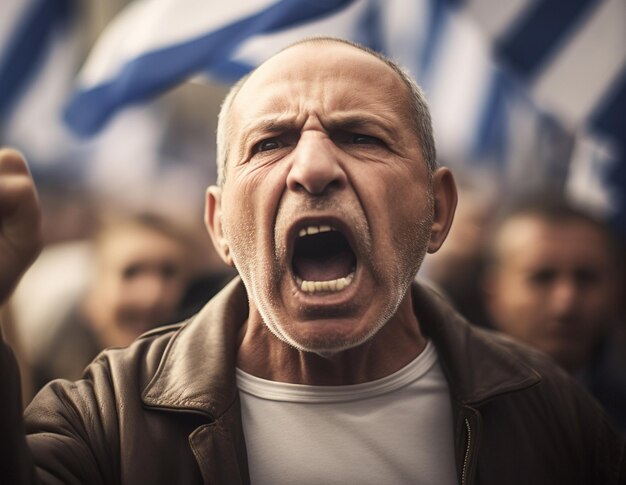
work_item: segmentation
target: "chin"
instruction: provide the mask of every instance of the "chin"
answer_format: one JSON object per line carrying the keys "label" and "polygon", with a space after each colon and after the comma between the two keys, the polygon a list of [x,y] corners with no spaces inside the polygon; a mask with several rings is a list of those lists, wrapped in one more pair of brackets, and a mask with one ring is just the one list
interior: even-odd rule
{"label": "chin", "polygon": [[[348,322],[318,322],[304,322],[302,325],[314,325],[318,328],[311,332],[306,332],[306,334],[295,335],[291,332],[283,330],[282,337],[277,334],[286,343],[300,351],[313,353],[325,358],[331,357],[348,350],[356,348],[370,340],[378,331],[382,326],[381,324],[371,328],[354,331],[354,323]],[[335,328],[331,328],[319,329],[321,325]],[[351,331],[345,332],[346,328],[351,328]]]}

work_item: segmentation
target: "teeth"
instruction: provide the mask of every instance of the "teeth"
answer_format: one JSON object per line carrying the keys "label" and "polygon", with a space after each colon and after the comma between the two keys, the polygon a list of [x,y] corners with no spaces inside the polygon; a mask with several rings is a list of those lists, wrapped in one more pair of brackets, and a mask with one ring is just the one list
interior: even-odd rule
{"label": "teeth", "polygon": [[337,292],[342,290],[348,286],[353,281],[354,273],[352,273],[345,277],[333,280],[323,281],[304,281],[300,278],[296,278],[297,283],[301,290],[306,293],[329,292]]}
{"label": "teeth", "polygon": [[327,225],[314,226],[312,225],[305,228],[300,229],[299,234],[298,232],[299,237],[302,237],[307,235],[311,235],[323,232],[327,232],[335,230],[331,226]]}

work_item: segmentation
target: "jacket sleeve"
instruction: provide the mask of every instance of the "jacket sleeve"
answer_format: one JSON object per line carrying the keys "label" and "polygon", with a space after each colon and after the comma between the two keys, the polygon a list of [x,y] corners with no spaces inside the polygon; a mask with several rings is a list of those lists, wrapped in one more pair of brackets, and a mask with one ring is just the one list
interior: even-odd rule
{"label": "jacket sleeve", "polygon": [[[108,374],[105,365],[92,365],[88,378],[74,383],[58,380],[49,384],[37,394],[22,416],[18,369],[11,350],[2,342],[0,346],[0,433],[1,438],[0,469],[0,484],[94,484],[117,483],[118,469],[113,458],[118,450],[111,450],[109,443],[118,443],[117,426],[117,413],[111,412],[114,405]],[[94,390],[96,381],[102,390],[97,396]]]}
{"label": "jacket sleeve", "polygon": [[0,484],[32,484],[37,483],[34,466],[30,452],[26,443],[24,427],[22,416],[22,406],[19,369],[10,347],[0,337]]}

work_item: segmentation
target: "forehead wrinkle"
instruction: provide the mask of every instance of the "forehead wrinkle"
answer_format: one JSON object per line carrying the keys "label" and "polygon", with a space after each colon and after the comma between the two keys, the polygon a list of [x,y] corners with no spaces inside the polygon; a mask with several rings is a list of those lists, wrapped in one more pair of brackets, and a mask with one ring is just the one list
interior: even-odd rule
{"label": "forehead wrinkle", "polygon": [[243,126],[241,131],[244,137],[257,132],[263,133],[280,132],[292,129],[296,127],[300,124],[295,113],[277,113],[274,115],[267,115],[261,118],[255,118]]}
{"label": "forehead wrinkle", "polygon": [[305,102],[297,109],[290,109],[284,112],[277,110],[275,114],[269,113],[259,117],[254,117],[242,126],[241,131],[244,137],[257,132],[262,133],[281,132],[294,129],[300,129],[305,125],[307,120],[312,117],[319,120],[323,127],[327,130],[333,130],[342,129],[346,130],[370,127],[376,127],[381,129],[389,135],[396,135],[396,131],[391,127],[398,121],[393,119],[399,113],[392,108],[382,110],[378,107],[371,110],[366,107],[354,108],[332,108],[327,110],[323,105],[317,106],[305,106]]}

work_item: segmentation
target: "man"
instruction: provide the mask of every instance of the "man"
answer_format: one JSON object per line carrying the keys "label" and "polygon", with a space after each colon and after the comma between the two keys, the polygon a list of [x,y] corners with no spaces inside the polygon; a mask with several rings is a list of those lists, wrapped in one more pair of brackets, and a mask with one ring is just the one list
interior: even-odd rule
{"label": "man", "polygon": [[617,321],[620,268],[620,258],[615,241],[608,227],[599,220],[563,199],[533,195],[512,202],[494,221],[489,242],[485,275],[485,300],[493,325],[504,332],[548,354],[569,372],[577,376],[601,402],[615,421],[626,432],[626,387],[619,388],[609,384],[612,376],[623,376],[626,372],[626,360],[619,366],[619,357],[623,351],[610,336]]}
{"label": "man", "polygon": [[[296,44],[269,59],[231,92],[223,107],[217,136],[221,186],[208,190],[206,221],[214,242],[224,260],[235,265],[241,275],[186,324],[148,334],[126,349],[107,352],[91,366],[83,380],[73,384],[57,382],[44,389],[25,412],[28,445],[14,428],[19,421],[13,400],[0,404],[12,437],[11,469],[29,479],[31,455],[43,480],[84,483],[571,483],[618,483],[624,476],[624,447],[592,400],[541,356],[467,326],[434,292],[411,284],[424,253],[437,250],[448,232],[457,197],[449,170],[436,167],[429,115],[420,90],[395,65],[361,48],[337,40],[317,39]],[[26,195],[8,200],[25,214],[15,231],[3,233],[10,248],[29,241],[31,251],[19,250],[22,264],[32,258],[35,206],[24,181]],[[14,283],[3,275],[5,289]],[[13,172],[25,170],[17,162]]]}
{"label": "man", "polygon": [[186,289],[190,282],[192,261],[191,242],[185,235],[183,230],[167,219],[155,214],[141,213],[127,217],[115,219],[103,225],[93,238],[92,245],[93,268],[91,272],[91,279],[85,295],[73,303],[62,319],[49,341],[34,363],[34,379],[37,390],[54,378],[79,379],[85,366],[104,348],[127,346],[141,334],[157,326],[176,322]]}

